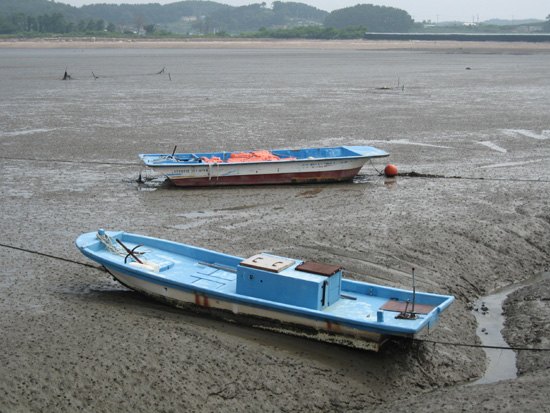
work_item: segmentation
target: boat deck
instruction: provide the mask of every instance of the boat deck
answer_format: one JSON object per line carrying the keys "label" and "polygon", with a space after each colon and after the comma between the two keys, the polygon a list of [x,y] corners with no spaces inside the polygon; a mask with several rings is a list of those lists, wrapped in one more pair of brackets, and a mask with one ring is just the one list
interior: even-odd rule
{"label": "boat deck", "polygon": [[[279,161],[284,162],[309,160],[359,158],[376,158],[389,156],[388,152],[373,147],[365,146],[343,146],[341,147],[319,148],[293,149],[283,149],[267,151],[237,152],[219,152],[197,153],[175,153],[170,155],[165,153],[149,154],[140,154],[139,156],[146,165],[155,167],[164,166],[184,165],[191,166],[201,166],[205,161],[213,158],[222,163],[231,162],[239,162],[239,155],[251,155],[256,153],[263,152],[272,156],[261,161],[258,157],[257,163]],[[237,157],[237,159],[230,160],[233,157]]]}
{"label": "boat deck", "polygon": [[[162,282],[181,284],[189,288],[206,289],[216,293],[232,296],[236,298],[243,297],[236,293],[237,266],[229,266],[225,263],[215,262],[203,262],[191,257],[187,257],[164,250],[159,250],[149,245],[143,245],[136,251],[150,251],[140,257],[148,261],[157,263],[161,268],[157,275],[150,272],[150,276]],[[382,311],[386,315],[380,320],[381,308],[391,302],[396,302],[400,297],[377,296],[375,290],[378,286],[362,283],[362,289],[358,292],[354,281],[342,280],[341,299],[319,311],[327,315],[331,315],[336,319],[344,318],[348,321],[359,323],[383,322],[387,325],[397,328],[401,327],[405,329],[415,328],[424,322],[427,314],[418,314],[416,320],[410,320],[395,318],[399,310]],[[113,260],[113,255],[106,250],[96,252],[108,259]],[[135,248],[137,244],[125,240],[125,245],[130,249]],[[124,257],[120,256],[116,259],[123,265]],[[253,301],[262,301],[249,297],[244,297]],[[242,259],[236,257],[236,264]],[[426,306],[431,310],[436,306]]]}

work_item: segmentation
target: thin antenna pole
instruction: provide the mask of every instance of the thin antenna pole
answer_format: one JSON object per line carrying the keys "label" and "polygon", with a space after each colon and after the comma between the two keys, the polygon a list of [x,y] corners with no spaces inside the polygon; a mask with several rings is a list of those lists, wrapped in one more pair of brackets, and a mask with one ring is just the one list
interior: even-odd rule
{"label": "thin antenna pole", "polygon": [[415,277],[414,273],[415,269],[413,266],[412,271],[413,289],[413,293],[412,308],[411,313],[413,313],[414,315],[415,303]]}

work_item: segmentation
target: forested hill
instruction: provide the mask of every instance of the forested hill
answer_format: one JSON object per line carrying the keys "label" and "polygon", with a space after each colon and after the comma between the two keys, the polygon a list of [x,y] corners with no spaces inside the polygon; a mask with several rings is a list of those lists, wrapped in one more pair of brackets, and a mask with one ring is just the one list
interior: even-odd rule
{"label": "forested hill", "polygon": [[230,32],[255,31],[263,26],[269,28],[287,25],[322,25],[328,12],[300,3],[275,1],[272,8],[267,8],[265,3],[236,7],[210,1],[190,0],[161,5],[153,1],[149,4],[100,4],[88,5],[77,8],[62,3],[49,0],[0,0],[0,15],[8,17],[16,13],[32,16],[61,13],[69,23],[76,23],[82,20],[94,19],[112,23],[118,26],[141,26],[151,24],[157,25],[162,29],[172,29],[181,26],[190,29],[192,24],[188,22],[200,22],[194,26],[207,26],[216,31],[224,30]]}
{"label": "forested hill", "polygon": [[377,6],[370,4],[358,4],[358,5],[334,11],[326,17],[324,25],[328,27],[333,27],[339,29],[351,26],[364,26],[373,32],[407,32],[413,27],[414,23],[413,19],[406,11],[390,7]]}
{"label": "forested hill", "polygon": [[335,11],[330,13],[302,3],[274,1],[271,8],[267,7],[265,2],[236,7],[205,0],[187,0],[164,5],[156,3],[132,5],[97,4],[84,6],[78,8],[51,0],[0,0],[0,17],[13,18],[15,14],[19,17],[61,14],[69,24],[81,24],[94,20],[102,21],[121,30],[135,30],[147,26],[160,30],[184,34],[203,34],[223,32],[234,34],[257,31],[261,29],[275,29],[307,26],[332,27],[342,28],[350,26],[364,26],[370,29],[369,25],[376,25],[377,30],[388,31],[408,32],[414,22],[407,12],[395,8],[369,5],[360,5]]}
{"label": "forested hill", "polygon": [[48,0],[0,0],[0,15],[8,17],[15,14],[31,16],[36,16],[48,14],[62,13],[68,21],[78,21],[79,19],[92,17],[82,12],[80,9],[69,5]]}
{"label": "forested hill", "polygon": [[271,23],[276,21],[280,22],[290,18],[297,18],[306,19],[322,23],[328,12],[319,10],[313,7],[299,3],[285,3],[278,1],[274,2],[272,9],[265,7],[265,3],[238,7],[231,6],[210,1],[199,1],[187,0],[164,5],[156,4],[135,5],[123,4],[119,5],[105,4],[99,4],[83,6],[82,10],[97,17],[110,21],[117,22],[123,20],[129,21],[137,13],[141,13],[151,22],[158,24],[169,23],[185,18],[198,17],[211,17],[221,21],[237,19],[244,21],[249,21],[251,25],[264,21]]}

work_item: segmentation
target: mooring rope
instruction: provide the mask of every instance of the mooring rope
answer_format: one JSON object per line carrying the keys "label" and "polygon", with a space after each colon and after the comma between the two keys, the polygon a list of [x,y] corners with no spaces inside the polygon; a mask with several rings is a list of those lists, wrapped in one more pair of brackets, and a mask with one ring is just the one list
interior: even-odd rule
{"label": "mooring rope", "polygon": [[44,253],[37,251],[30,250],[25,248],[17,247],[1,243],[0,242],[0,247],[12,249],[24,252],[38,255],[50,258],[67,262],[81,265],[96,269],[101,269],[99,270],[105,271],[104,267],[82,262],[69,259]]}
{"label": "mooring rope", "polygon": [[3,157],[0,157],[0,159],[8,160],[21,161],[49,162],[68,163],[88,164],[107,165],[118,165],[129,166],[136,165],[136,162],[110,162],[100,161],[78,160],[54,159],[47,159],[25,158]]}
{"label": "mooring rope", "polygon": [[[133,254],[137,255],[141,255],[154,251],[151,249],[147,249],[139,251],[133,251],[130,253],[122,247],[122,248],[115,244],[115,240],[105,232],[100,230],[96,234],[97,239],[102,243],[109,252],[115,255],[123,256],[127,257]],[[118,239],[116,241],[120,242]],[[142,245],[140,244],[138,247]]]}
{"label": "mooring rope", "polygon": [[105,233],[101,234],[99,231],[96,235],[97,239],[102,243],[109,252],[115,255],[123,256],[127,256],[128,254],[123,248],[116,245],[112,237]]}
{"label": "mooring rope", "polygon": [[[455,179],[472,180],[476,180],[514,182],[529,182],[546,183],[550,182],[549,180],[541,179],[533,179],[511,178],[497,178],[475,177],[451,176],[420,173],[413,171],[409,172],[401,172],[397,173],[396,177],[422,178],[431,179]],[[384,171],[379,171],[374,165],[371,158],[369,160],[372,167],[380,176],[384,175]]]}
{"label": "mooring rope", "polygon": [[376,168],[373,163],[372,160],[372,158],[369,159],[371,165],[373,168],[380,176],[384,174],[384,173],[380,171],[377,169]]}
{"label": "mooring rope", "polygon": [[525,351],[530,351],[539,352],[550,351],[550,348],[538,348],[526,347],[504,346],[495,346],[474,344],[446,342],[430,340],[418,339],[413,339],[413,341],[431,344],[435,344],[453,346],[468,347],[472,348],[493,349],[502,350]]}

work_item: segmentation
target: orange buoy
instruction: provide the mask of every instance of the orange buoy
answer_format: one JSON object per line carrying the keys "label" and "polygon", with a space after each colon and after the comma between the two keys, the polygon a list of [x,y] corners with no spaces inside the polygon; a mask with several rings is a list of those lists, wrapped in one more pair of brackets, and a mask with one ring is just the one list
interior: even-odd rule
{"label": "orange buoy", "polygon": [[386,166],[384,171],[385,175],[389,177],[393,177],[397,175],[398,171],[397,167],[395,165],[391,164],[390,164]]}

